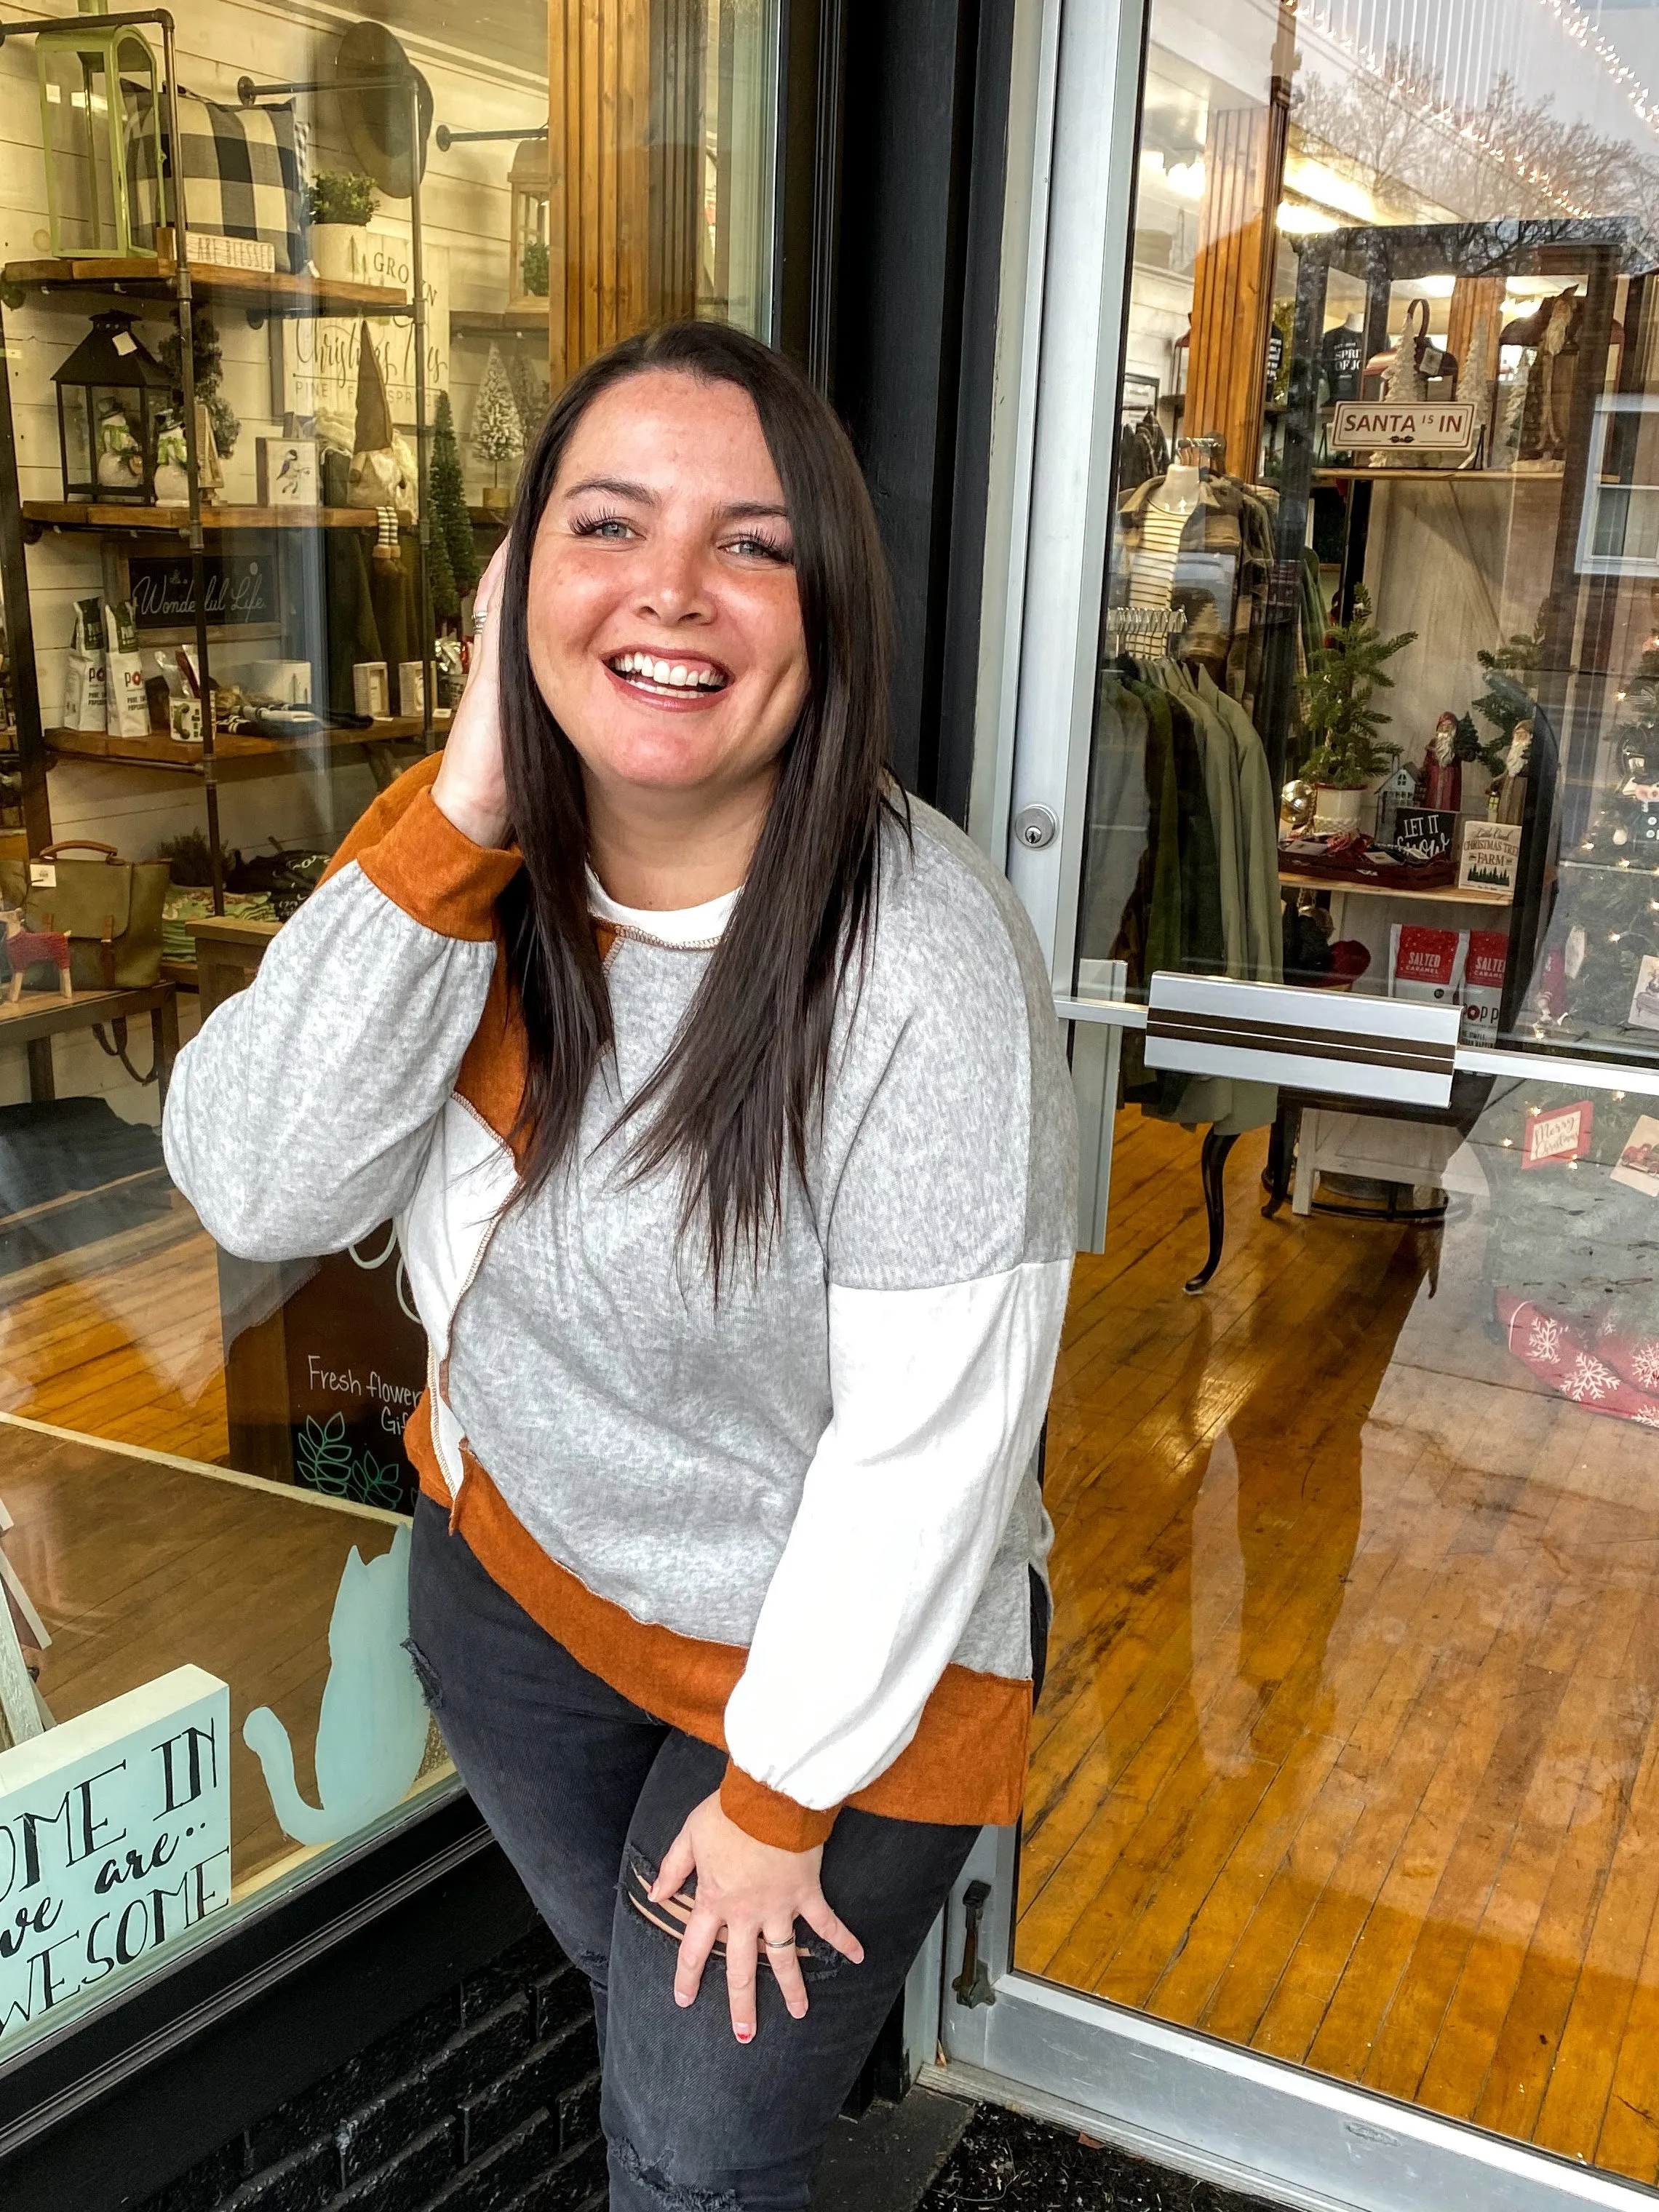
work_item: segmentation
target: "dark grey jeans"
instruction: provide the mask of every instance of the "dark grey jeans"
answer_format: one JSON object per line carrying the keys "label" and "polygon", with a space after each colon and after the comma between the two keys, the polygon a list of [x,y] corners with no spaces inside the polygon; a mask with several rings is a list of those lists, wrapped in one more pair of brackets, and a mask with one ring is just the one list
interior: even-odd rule
{"label": "dark grey jeans", "polygon": [[794,2021],[764,1966],[759,1973],[757,2039],[741,2046],[732,2034],[720,1954],[710,1959],[696,2004],[681,2011],[671,1990],[678,1942],[630,1902],[649,1881],[690,1812],[720,1785],[725,1754],[653,1717],[586,1670],[490,1578],[438,1508],[422,1497],[416,1513],[410,1585],[410,1648],[457,1769],[557,1941],[592,1984],[603,2059],[602,2121],[609,2148],[611,2212],[795,2212],[808,2205],[819,2150],[978,1832],[843,1811],[824,1849],[821,1881],[829,1902],[865,1945],[865,1962],[855,1967],[799,1923],[809,2012]]}

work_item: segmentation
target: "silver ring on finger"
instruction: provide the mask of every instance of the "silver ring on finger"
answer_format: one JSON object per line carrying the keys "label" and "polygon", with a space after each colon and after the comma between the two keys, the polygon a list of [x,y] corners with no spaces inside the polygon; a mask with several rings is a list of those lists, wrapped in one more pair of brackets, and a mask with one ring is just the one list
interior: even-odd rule
{"label": "silver ring on finger", "polygon": [[797,1947],[793,1932],[788,1937],[778,1939],[763,1936],[763,1945],[769,1952],[785,1950],[793,1951]]}

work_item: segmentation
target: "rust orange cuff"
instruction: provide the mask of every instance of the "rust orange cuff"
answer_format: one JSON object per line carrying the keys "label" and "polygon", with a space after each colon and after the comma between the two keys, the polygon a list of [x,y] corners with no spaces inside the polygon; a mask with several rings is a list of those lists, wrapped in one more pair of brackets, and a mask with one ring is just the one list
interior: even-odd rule
{"label": "rust orange cuff", "polygon": [[495,902],[523,864],[518,851],[479,847],[453,824],[437,805],[428,788],[421,790],[382,838],[355,855],[365,876],[413,919],[438,933],[458,939],[488,941],[494,936]]}
{"label": "rust orange cuff", "polygon": [[839,1808],[823,1811],[810,1808],[760,1783],[729,1760],[720,1791],[721,1807],[727,1817],[757,1840],[789,1851],[804,1851],[823,1843],[832,1831]]}

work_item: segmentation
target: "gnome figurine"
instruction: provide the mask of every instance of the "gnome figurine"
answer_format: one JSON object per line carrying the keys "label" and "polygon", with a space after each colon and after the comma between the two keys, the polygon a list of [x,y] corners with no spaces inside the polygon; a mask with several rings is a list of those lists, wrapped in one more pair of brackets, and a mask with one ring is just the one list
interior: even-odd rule
{"label": "gnome figurine", "polygon": [[375,559],[394,562],[398,560],[398,525],[413,525],[417,520],[416,469],[408,442],[396,432],[382,374],[366,319],[361,325],[354,447],[348,481],[348,496],[351,505],[375,508],[380,516]]}

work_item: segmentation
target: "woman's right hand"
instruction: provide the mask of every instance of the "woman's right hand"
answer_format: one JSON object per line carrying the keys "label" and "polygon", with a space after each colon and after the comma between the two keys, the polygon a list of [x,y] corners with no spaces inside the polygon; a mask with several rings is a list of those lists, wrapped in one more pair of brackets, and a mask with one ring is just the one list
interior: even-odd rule
{"label": "woman's right hand", "polygon": [[475,635],[471,668],[462,699],[455,712],[432,795],[440,810],[458,830],[480,847],[500,848],[510,829],[501,746],[498,659],[499,602],[506,572],[508,540],[504,538],[480,578],[475,598]]}

